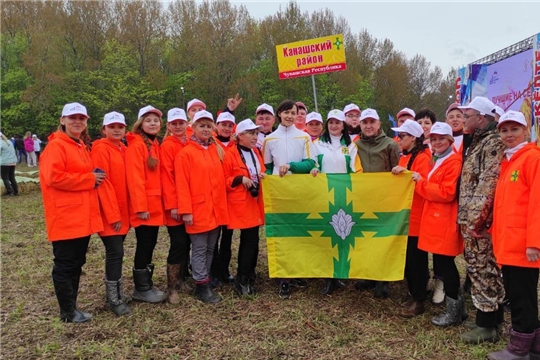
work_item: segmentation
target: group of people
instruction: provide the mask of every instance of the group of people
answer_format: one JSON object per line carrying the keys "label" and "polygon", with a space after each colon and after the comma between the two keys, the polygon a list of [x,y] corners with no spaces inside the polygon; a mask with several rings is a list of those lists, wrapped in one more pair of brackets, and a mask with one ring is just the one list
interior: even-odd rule
{"label": "group of people", "polygon": [[34,167],[38,166],[38,161],[41,150],[41,141],[36,134],[32,134],[28,130],[24,136],[16,135],[11,139],[11,141],[16,151],[17,155],[18,163],[22,163],[23,157],[28,167]]}
{"label": "group of people", "polygon": [[[540,328],[536,296],[540,250],[534,235],[540,221],[539,192],[532,189],[540,184],[540,148],[530,142],[530,133],[523,114],[510,110],[495,121],[495,104],[479,96],[466,106],[451,105],[446,112],[446,122],[438,122],[434,113],[426,108],[417,112],[406,107],[398,113],[394,140],[383,132],[378,112],[373,109],[361,109],[354,104],[330,111],[324,122],[321,113],[309,112],[303,103],[285,99],[276,109],[266,103],[256,107],[255,122],[248,119],[235,123],[234,110],[242,100],[235,96],[215,120],[202,101],[193,98],[185,110],[175,107],[168,112],[165,138],[160,145],[157,138],[162,126],[162,112],[150,105],[140,109],[137,120],[127,135],[124,115],[115,112],[104,115],[101,140],[94,142],[91,150],[86,148],[88,114],[84,106],[77,103],[67,104],[63,110],[58,131],[52,134],[42,156],[40,173],[48,234],[54,253],[53,281],[63,321],[86,322],[92,317],[76,308],[79,279],[90,235],[97,232],[105,245],[107,302],[116,315],[129,314],[128,297],[122,290],[123,241],[130,227],[134,227],[137,243],[133,268],[134,299],[152,303],[179,301],[179,291],[191,291],[187,281],[190,265],[197,299],[213,304],[222,300],[214,289],[222,281],[233,281],[235,291],[241,296],[252,295],[259,247],[259,229],[264,223],[263,187],[261,180],[267,175],[376,172],[390,172],[397,176],[407,171],[411,172],[415,187],[410,216],[405,272],[410,298],[403,305],[401,315],[409,318],[422,314],[427,296],[428,252],[433,254],[434,272],[444,291],[446,310],[431,320],[437,327],[461,324],[467,318],[455,257],[463,252],[472,286],[471,293],[477,312],[470,331],[461,335],[464,341],[475,343],[497,339],[506,290],[512,309],[512,327],[509,346],[500,353],[490,354],[492,359],[506,359],[507,353],[540,357]],[[167,262],[167,292],[159,291],[152,283],[154,268],[152,260],[159,228],[166,225],[171,240]],[[232,229],[241,230],[236,277],[229,275]],[[388,282],[361,280],[355,284],[357,289],[374,289],[375,297],[388,297]],[[290,298],[291,285],[306,286],[303,279],[279,279],[279,297]],[[329,294],[342,284],[338,279],[326,279],[322,294]]]}

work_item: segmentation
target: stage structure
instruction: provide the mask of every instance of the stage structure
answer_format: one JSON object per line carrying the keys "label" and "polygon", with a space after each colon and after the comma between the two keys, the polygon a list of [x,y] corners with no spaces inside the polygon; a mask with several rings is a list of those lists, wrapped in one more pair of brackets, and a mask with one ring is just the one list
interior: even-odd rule
{"label": "stage structure", "polygon": [[537,34],[478,60],[458,70],[455,86],[455,96],[456,102],[466,106],[475,96],[485,96],[505,111],[511,110],[522,111],[532,128],[533,139],[539,138],[540,130],[539,126],[540,120],[540,34]]}

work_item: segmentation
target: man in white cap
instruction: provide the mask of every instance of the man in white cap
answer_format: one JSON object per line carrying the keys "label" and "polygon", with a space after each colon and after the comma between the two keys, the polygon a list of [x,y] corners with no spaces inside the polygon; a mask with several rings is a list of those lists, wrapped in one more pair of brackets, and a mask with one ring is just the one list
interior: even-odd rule
{"label": "man in white cap", "polygon": [[467,265],[467,272],[471,280],[471,294],[476,310],[476,327],[460,336],[464,342],[476,344],[485,341],[493,341],[498,338],[497,327],[503,320],[503,309],[504,291],[501,271],[494,257],[491,237],[488,233],[491,226],[493,211],[493,205],[496,186],[500,171],[500,164],[504,154],[504,146],[496,130],[496,123],[493,114],[494,104],[485,97],[475,97],[469,105],[459,107],[464,111],[465,127],[466,132],[472,135],[472,141],[470,145],[465,151],[465,155],[459,189],[459,204],[458,221],[464,241],[464,255]]}
{"label": "man in white cap", "polygon": [[498,122],[500,118],[504,115],[505,112],[501,107],[497,106],[496,105],[493,111],[494,117],[495,117],[495,121]]}
{"label": "man in white cap", "polygon": [[343,111],[345,115],[345,119],[348,132],[353,142],[357,141],[359,139],[361,130],[360,127],[360,121],[361,109],[355,104],[351,103],[351,104],[346,105]]}
{"label": "man in white cap", "polygon": [[396,116],[397,124],[398,128],[399,127],[407,120],[415,120],[416,115],[415,111],[409,108],[404,108],[398,112]]}
{"label": "man in white cap", "polygon": [[271,105],[264,103],[257,107],[255,117],[255,124],[262,127],[258,134],[258,138],[256,146],[259,150],[262,150],[263,144],[266,137],[274,131],[273,127],[275,122],[275,116],[273,108]]}

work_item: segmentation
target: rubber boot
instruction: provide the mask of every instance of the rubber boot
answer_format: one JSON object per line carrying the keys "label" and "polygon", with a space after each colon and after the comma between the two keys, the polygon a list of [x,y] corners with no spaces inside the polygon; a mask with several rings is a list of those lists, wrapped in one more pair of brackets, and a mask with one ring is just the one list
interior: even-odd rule
{"label": "rubber boot", "polygon": [[444,302],[445,298],[444,284],[442,280],[438,279],[435,279],[433,283],[433,288],[432,303],[436,305],[442,304]]}
{"label": "rubber boot", "polygon": [[530,360],[540,360],[540,328],[536,328],[534,334],[535,334],[532,345],[531,346],[529,354],[530,356]]}
{"label": "rubber boot", "polygon": [[160,303],[166,299],[166,294],[159,290],[154,287],[151,278],[151,271],[150,267],[145,269],[133,269],[133,278],[135,287],[133,294],[133,299],[144,302],[155,303]]}
{"label": "rubber boot", "polygon": [[105,280],[106,290],[107,303],[115,315],[119,316],[124,315],[131,313],[129,306],[124,302],[122,295],[122,281],[121,279],[118,281],[111,281]]}
{"label": "rubber boot", "polygon": [[252,287],[251,288],[250,280],[249,278],[243,275],[237,275],[237,276],[234,282],[234,289],[237,294],[242,297],[250,295],[254,295],[255,293]]}
{"label": "rubber boot", "polygon": [[434,325],[443,327],[455,325],[459,325],[462,321],[462,314],[461,314],[463,298],[459,295],[457,299],[453,299],[446,295],[446,309],[445,313],[439,315],[432,318],[432,322]]}
{"label": "rubber boot", "polygon": [[212,289],[211,285],[209,283],[206,283],[202,284],[196,284],[195,292],[198,299],[205,303],[217,303],[221,301],[221,297],[215,293]]}
{"label": "rubber boot", "polygon": [[530,360],[529,352],[535,337],[535,332],[528,334],[515,332],[511,327],[509,331],[510,336],[510,340],[506,348],[500,351],[488,354],[488,359],[493,360]]}
{"label": "rubber boot", "polygon": [[167,292],[168,302],[172,304],[179,304],[180,300],[177,287],[178,285],[180,268],[180,264],[167,264]]}
{"label": "rubber boot", "polygon": [[365,290],[370,290],[375,288],[376,284],[376,282],[372,280],[358,280],[355,284],[355,289],[360,291]]}
{"label": "rubber boot", "polygon": [[90,314],[78,311],[75,306],[75,301],[73,285],[71,281],[63,282],[53,281],[56,295],[60,309],[60,319],[66,322],[81,323],[89,321],[93,318]]}
{"label": "rubber boot", "polygon": [[80,282],[80,278],[82,273],[82,269],[79,269],[72,277],[71,279],[73,291],[73,301],[75,308],[75,313],[78,317],[92,319],[92,315],[89,313],[80,311],[77,307],[77,301],[79,289]]}
{"label": "rubber boot", "polygon": [[178,280],[176,286],[177,290],[179,291],[190,292],[194,290],[187,284],[186,280],[188,276],[188,269],[187,262],[181,262],[180,265]]}
{"label": "rubber boot", "polygon": [[460,336],[462,340],[466,343],[473,344],[479,344],[483,342],[496,342],[498,339],[497,327],[482,327],[478,326]]}

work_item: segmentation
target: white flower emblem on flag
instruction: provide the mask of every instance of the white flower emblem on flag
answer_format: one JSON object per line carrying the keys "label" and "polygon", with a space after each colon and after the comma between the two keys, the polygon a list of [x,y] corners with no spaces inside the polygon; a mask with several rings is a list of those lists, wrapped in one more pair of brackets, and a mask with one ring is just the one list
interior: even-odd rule
{"label": "white flower emblem on flag", "polygon": [[356,223],[352,221],[352,215],[346,214],[344,210],[340,209],[337,214],[332,215],[332,221],[328,224],[332,225],[337,235],[343,240],[345,240],[347,236],[351,233],[352,226],[356,224]]}

